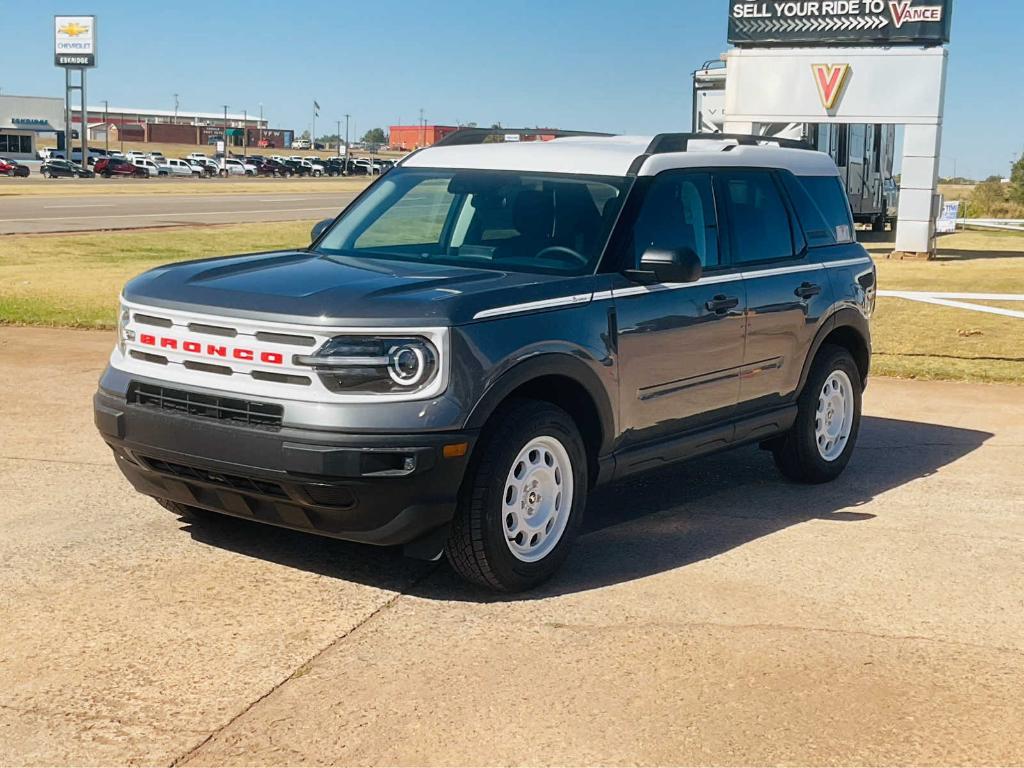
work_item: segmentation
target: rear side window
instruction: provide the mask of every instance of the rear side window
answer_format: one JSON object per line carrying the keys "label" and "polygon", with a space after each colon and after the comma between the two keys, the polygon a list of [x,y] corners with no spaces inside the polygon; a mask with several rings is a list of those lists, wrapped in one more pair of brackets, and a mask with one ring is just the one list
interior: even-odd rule
{"label": "rear side window", "polygon": [[848,200],[839,178],[834,176],[800,176],[799,181],[817,207],[828,226],[831,228],[837,242],[842,243],[853,242],[853,222]]}
{"label": "rear side window", "polygon": [[770,173],[755,171],[734,171],[719,174],[721,187],[728,213],[734,263],[764,262],[792,258],[795,254],[788,212],[777,187]]}

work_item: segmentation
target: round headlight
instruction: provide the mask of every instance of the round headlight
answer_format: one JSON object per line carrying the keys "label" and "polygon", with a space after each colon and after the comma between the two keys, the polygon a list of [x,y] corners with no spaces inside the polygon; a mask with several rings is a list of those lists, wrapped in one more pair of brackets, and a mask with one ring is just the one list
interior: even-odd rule
{"label": "round headlight", "polygon": [[387,371],[394,382],[403,386],[414,386],[422,379],[427,369],[427,361],[423,348],[418,346],[402,346],[392,350],[390,354],[390,364]]}

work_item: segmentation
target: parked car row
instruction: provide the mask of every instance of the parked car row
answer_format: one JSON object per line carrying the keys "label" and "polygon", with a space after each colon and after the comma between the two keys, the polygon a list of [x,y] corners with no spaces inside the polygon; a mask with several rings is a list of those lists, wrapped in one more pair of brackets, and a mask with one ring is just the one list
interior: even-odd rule
{"label": "parked car row", "polygon": [[[168,158],[158,151],[147,152],[134,150],[123,153],[115,150],[102,150],[89,147],[85,164],[81,162],[81,150],[72,150],[78,155],[67,160],[63,152],[47,149],[41,151],[43,162],[40,168],[41,175],[48,178],[60,178],[125,177],[148,178],[161,176],[198,178],[218,176],[330,177],[368,175],[381,175],[395,166],[396,161],[392,159],[356,157],[314,157],[271,155],[237,155],[230,153],[225,157],[221,152],[209,157],[203,152],[193,152],[182,158]],[[0,174],[28,176],[29,167],[0,157]]]}

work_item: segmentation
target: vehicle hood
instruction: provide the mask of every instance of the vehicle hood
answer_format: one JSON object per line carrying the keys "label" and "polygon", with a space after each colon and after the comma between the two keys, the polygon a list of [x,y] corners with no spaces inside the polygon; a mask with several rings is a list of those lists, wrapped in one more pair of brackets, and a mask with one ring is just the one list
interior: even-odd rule
{"label": "vehicle hood", "polygon": [[362,325],[403,326],[423,324],[442,326],[472,322],[480,311],[585,293],[590,289],[594,276],[576,277],[550,276],[386,260],[375,260],[322,255],[306,251],[282,251],[172,264],[149,271],[130,281],[124,288],[124,299],[139,304],[286,322],[291,321],[317,325]]}

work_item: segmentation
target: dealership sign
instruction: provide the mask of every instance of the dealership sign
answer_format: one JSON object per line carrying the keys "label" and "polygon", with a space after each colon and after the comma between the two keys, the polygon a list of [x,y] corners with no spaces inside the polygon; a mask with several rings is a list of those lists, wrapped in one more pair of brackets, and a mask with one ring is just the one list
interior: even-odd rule
{"label": "dealership sign", "polygon": [[95,16],[55,16],[55,65],[65,67],[91,67],[96,65],[96,31]]}
{"label": "dealership sign", "polygon": [[952,0],[730,0],[729,42],[741,46],[768,45],[813,45],[817,46],[844,45],[941,45],[949,42]]}

